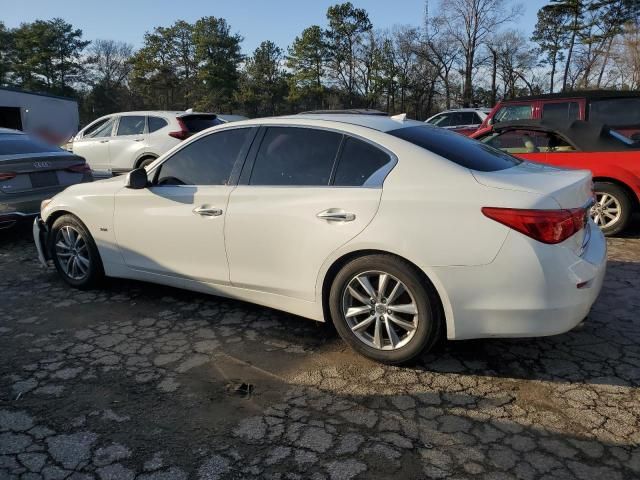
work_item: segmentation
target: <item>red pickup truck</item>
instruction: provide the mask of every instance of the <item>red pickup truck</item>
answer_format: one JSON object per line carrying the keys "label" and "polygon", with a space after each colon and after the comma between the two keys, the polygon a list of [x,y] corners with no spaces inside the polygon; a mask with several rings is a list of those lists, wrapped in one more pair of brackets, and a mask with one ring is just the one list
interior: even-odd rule
{"label": "red pickup truck", "polygon": [[511,121],[524,120],[542,120],[556,122],[570,122],[576,120],[584,120],[604,124],[634,139],[638,139],[640,132],[640,92],[626,91],[581,91],[525,97],[499,102],[491,111],[478,130],[482,132],[493,124]]}

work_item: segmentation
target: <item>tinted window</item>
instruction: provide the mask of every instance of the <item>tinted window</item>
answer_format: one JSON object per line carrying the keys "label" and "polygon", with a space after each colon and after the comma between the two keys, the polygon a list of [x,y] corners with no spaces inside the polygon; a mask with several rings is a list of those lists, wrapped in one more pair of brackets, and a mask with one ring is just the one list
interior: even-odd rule
{"label": "tinted window", "polygon": [[451,131],[423,126],[416,126],[392,130],[387,133],[416,145],[469,169],[481,171],[494,171],[506,169],[521,163],[518,159],[477,141]]}
{"label": "tinted window", "polygon": [[95,138],[111,136],[113,126],[115,122],[115,118],[109,118],[111,119],[106,119],[93,126],[83,134],[83,138]]}
{"label": "tinted window", "polygon": [[178,151],[161,165],[155,183],[159,185],[224,185],[228,184],[235,162],[242,159],[248,150],[253,134],[253,128],[242,128],[215,133],[197,140]]}
{"label": "tinted window", "polygon": [[187,115],[179,117],[179,118],[185,126],[187,130],[191,133],[196,133],[211,127],[225,123],[220,120],[214,115]]}
{"label": "tinted window", "polygon": [[159,117],[154,117],[150,116],[149,118],[148,116],[148,129],[149,133],[151,133],[163,128],[168,125],[168,121],[164,119]]}
{"label": "tinted window", "polygon": [[565,122],[579,119],[579,106],[578,102],[561,102],[559,103],[549,103],[543,104],[542,118],[546,120]]}
{"label": "tinted window", "polygon": [[4,134],[0,134],[0,155],[12,155],[36,153],[55,152],[63,151],[59,148],[49,144],[36,138],[31,138],[26,135]]}
{"label": "tinted window", "polygon": [[458,112],[455,120],[454,125],[472,125],[481,123],[475,112]]}
{"label": "tinted window", "polygon": [[495,121],[494,123],[510,121],[524,119],[532,119],[532,105],[508,105],[501,108],[496,114],[494,119]]}
{"label": "tinted window", "polygon": [[324,186],[328,185],[333,165],[342,136],[333,132],[304,128],[282,127],[272,127],[267,130],[257,155],[251,176],[250,185],[293,185]]}
{"label": "tinted window", "polygon": [[120,119],[117,131],[117,136],[136,135],[143,134],[145,129],[145,116],[122,116]]}
{"label": "tinted window", "polygon": [[349,138],[345,141],[337,169],[334,181],[334,185],[339,186],[364,186],[371,177],[384,166],[388,164],[391,160],[388,154],[368,143],[353,138]]}
{"label": "tinted window", "polygon": [[640,126],[640,98],[618,98],[614,99],[593,100],[590,105],[589,114],[589,120],[595,122],[603,123],[615,127],[636,126]]}

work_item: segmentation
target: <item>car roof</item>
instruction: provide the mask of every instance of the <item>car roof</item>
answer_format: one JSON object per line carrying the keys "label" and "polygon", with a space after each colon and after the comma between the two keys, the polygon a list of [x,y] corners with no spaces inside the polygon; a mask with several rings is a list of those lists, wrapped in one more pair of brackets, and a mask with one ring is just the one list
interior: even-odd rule
{"label": "car roof", "polygon": [[503,122],[495,124],[491,130],[498,132],[512,130],[530,130],[555,133],[563,137],[581,151],[617,151],[640,150],[640,145],[636,144],[628,145],[620,141],[609,135],[610,127],[601,123],[578,120],[563,122],[557,122],[546,120],[514,120],[516,121]]}
{"label": "car roof", "polygon": [[478,111],[487,113],[491,111],[491,109],[483,107],[479,107],[475,108],[473,107],[469,107],[467,108],[448,109],[439,113],[458,112],[478,112]]}
{"label": "car roof", "polygon": [[159,114],[180,116],[189,115],[217,115],[210,112],[180,111],[173,111],[151,110],[145,111],[138,111],[116,112],[112,113],[104,116],[116,116],[118,115],[122,116],[145,115],[159,115]]}
{"label": "car roof", "polygon": [[640,92],[636,91],[603,90],[582,90],[583,91],[560,92],[562,93],[544,94],[518,97],[511,99],[502,101],[501,103],[509,103],[523,101],[535,100],[573,98],[601,99],[608,98],[635,98],[640,97]]}
{"label": "car roof", "polygon": [[410,126],[424,126],[423,122],[413,120],[403,119],[399,116],[395,117],[391,117],[384,115],[352,114],[337,114],[333,113],[319,114],[315,113],[311,114],[306,113],[295,115],[252,120],[253,122],[266,123],[275,119],[284,120],[309,120],[353,125],[368,128],[382,132],[386,132]]}

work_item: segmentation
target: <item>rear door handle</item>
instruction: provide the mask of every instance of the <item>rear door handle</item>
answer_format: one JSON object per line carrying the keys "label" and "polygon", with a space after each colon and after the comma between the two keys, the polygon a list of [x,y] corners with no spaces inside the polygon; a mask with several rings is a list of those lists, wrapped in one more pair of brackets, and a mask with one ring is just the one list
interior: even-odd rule
{"label": "rear door handle", "polygon": [[144,141],[144,138],[138,138],[134,139],[135,142],[139,142]]}
{"label": "rear door handle", "polygon": [[321,212],[317,214],[317,217],[323,220],[332,221],[348,222],[356,220],[356,215],[352,213],[343,211],[345,210],[335,208],[331,208]]}
{"label": "rear door handle", "polygon": [[108,140],[100,140],[100,143],[107,143],[110,141]]}
{"label": "rear door handle", "polygon": [[197,207],[193,209],[193,213],[196,214],[203,216],[208,216],[213,217],[222,215],[223,212],[222,209],[207,206],[203,205],[204,206]]}

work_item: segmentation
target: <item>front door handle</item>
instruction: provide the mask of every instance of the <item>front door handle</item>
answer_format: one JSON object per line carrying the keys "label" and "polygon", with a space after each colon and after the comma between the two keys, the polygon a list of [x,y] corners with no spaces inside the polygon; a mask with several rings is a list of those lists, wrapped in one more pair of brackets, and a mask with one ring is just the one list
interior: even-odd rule
{"label": "front door handle", "polygon": [[196,214],[203,216],[208,216],[213,217],[222,215],[223,212],[222,209],[211,207],[204,205],[203,206],[197,207],[193,209],[193,213]]}
{"label": "front door handle", "polygon": [[332,221],[348,222],[356,220],[356,215],[352,213],[346,212],[344,210],[335,208],[331,208],[321,212],[317,214],[317,217],[323,220]]}
{"label": "front door handle", "polygon": [[107,139],[103,140],[100,140],[100,143],[107,143],[110,141]]}
{"label": "front door handle", "polygon": [[144,141],[144,138],[138,138],[134,139],[135,142],[139,142]]}

